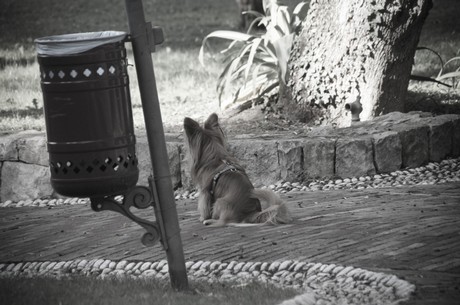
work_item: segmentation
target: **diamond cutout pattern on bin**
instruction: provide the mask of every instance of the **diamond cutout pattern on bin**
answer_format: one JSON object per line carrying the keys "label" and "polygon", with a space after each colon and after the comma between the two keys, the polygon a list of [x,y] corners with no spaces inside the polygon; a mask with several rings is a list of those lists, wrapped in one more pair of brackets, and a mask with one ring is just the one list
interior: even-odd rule
{"label": "diamond cutout pattern on bin", "polygon": [[119,70],[124,74],[122,67],[118,66],[114,64],[109,64],[103,66],[99,65],[95,66],[94,65],[81,67],[60,67],[53,70],[43,70],[40,75],[43,79],[56,80],[54,81],[66,80],[66,78],[77,80],[82,79],[93,77],[99,77],[103,78],[108,77],[117,77],[117,73]]}
{"label": "diamond cutout pattern on bin", "polygon": [[99,173],[106,173],[123,171],[130,170],[131,167],[137,166],[137,159],[135,155],[129,153],[125,155],[121,155],[106,157],[101,159],[97,158],[92,160],[91,162],[86,162],[84,159],[77,163],[69,159],[62,161],[53,161],[49,163],[50,168],[53,173],[57,175],[65,175],[70,174],[79,175],[84,174],[88,175],[89,174],[93,175]]}

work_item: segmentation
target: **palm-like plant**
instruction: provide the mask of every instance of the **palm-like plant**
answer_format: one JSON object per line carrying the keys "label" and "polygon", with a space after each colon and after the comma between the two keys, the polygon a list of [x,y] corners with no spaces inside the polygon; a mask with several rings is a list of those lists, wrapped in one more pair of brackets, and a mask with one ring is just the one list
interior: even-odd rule
{"label": "palm-like plant", "polygon": [[[211,33],[204,38],[199,55],[200,62],[204,66],[204,52],[209,39],[214,38],[226,39],[231,41],[228,47],[220,52],[227,55],[224,60],[225,67],[218,79],[217,88],[219,99],[219,105],[223,107],[260,97],[277,89],[281,82],[285,82],[288,61],[294,36],[301,24],[300,15],[306,6],[306,1],[300,2],[290,14],[287,6],[279,5],[276,0],[264,1],[265,15],[251,11],[245,13],[255,15],[255,19],[250,26],[247,33],[232,31],[216,31]],[[222,103],[222,97],[224,93],[230,86],[236,84],[236,89],[230,101]],[[264,27],[264,31],[253,31],[256,25]]]}
{"label": "palm-like plant", "polygon": [[[409,79],[420,81],[425,81],[437,83],[449,87],[456,88],[456,89],[460,88],[460,56],[453,57],[444,63],[444,62],[440,54],[434,50],[427,47],[418,47],[416,51],[428,51],[434,54],[438,58],[440,65],[440,69],[437,76],[435,78],[431,77],[417,75],[411,74]],[[451,79],[451,85],[445,82]],[[456,53],[460,55],[460,50]],[[444,72],[447,70],[452,70],[449,72]],[[457,63],[457,65],[454,64]]]}
{"label": "palm-like plant", "polygon": [[[436,79],[436,80],[441,81],[451,80],[452,86],[450,87],[456,88],[460,88],[460,56],[456,56],[448,60],[441,68]],[[453,71],[444,73],[444,72],[449,66],[450,65],[454,65],[454,63],[458,63],[456,67],[455,65]]]}

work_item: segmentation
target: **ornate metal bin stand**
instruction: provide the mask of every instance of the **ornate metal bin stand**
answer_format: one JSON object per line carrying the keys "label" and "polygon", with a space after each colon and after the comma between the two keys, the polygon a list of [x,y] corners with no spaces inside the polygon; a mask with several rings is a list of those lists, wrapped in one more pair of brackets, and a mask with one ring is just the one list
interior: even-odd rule
{"label": "ornate metal bin stand", "polygon": [[[147,231],[142,238],[142,244],[150,246],[160,240],[166,253],[172,287],[178,290],[188,290],[188,282],[178,220],[171,179],[151,54],[163,40],[163,32],[145,22],[142,0],[125,0],[130,32],[130,36],[122,32],[103,32],[74,34],[45,37],[36,40],[41,73],[52,185],[56,192],[67,196],[90,197],[92,209],[96,211],[111,210],[122,214],[139,224]],[[138,173],[128,76],[126,72],[126,52],[124,46],[125,40],[132,43],[153,170],[153,176],[149,180],[149,186],[136,186]],[[147,221],[134,215],[129,208],[145,209],[152,205],[157,221]]]}

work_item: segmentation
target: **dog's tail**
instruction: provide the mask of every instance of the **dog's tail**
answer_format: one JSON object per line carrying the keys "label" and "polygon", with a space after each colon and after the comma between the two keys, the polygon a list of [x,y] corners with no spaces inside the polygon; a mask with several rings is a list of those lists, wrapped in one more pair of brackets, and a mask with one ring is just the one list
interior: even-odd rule
{"label": "dog's tail", "polygon": [[292,219],[286,205],[276,193],[271,190],[267,189],[253,189],[252,192],[251,197],[259,200],[262,206],[262,211],[254,214],[250,221],[252,223],[277,224],[285,224],[290,223]]}

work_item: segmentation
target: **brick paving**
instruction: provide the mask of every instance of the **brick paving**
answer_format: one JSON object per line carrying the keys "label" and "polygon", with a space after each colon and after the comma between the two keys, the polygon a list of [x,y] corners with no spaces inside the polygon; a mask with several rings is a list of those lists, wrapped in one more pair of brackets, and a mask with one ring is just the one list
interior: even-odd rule
{"label": "brick paving", "polygon": [[[417,286],[416,294],[408,304],[458,304],[460,297],[460,183],[360,190],[347,190],[308,192],[293,192],[282,195],[296,219],[292,224],[279,226],[209,228],[199,224],[195,200],[180,200],[177,205],[186,260],[255,261],[271,261],[292,259],[359,267],[369,270],[395,274]],[[1,208],[0,235],[0,262],[41,261],[61,261],[82,258],[88,259],[103,258],[114,260],[160,260],[166,257],[159,244],[149,249],[141,245],[140,238],[144,232],[141,227],[120,215],[106,211],[97,213],[92,211],[88,205],[76,205],[50,208]],[[153,210],[138,211],[139,216],[153,219]]]}

